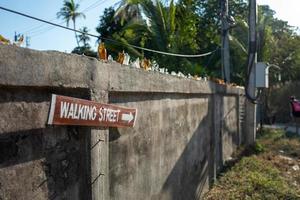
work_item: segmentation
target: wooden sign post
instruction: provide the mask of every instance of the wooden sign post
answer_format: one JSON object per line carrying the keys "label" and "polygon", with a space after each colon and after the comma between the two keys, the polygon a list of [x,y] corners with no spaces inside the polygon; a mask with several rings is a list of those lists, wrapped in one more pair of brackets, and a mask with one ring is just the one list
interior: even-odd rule
{"label": "wooden sign post", "polygon": [[108,104],[104,104],[86,100],[64,96],[52,94],[51,105],[48,120],[48,124],[57,125],[68,125],[91,126],[118,127],[133,127],[135,123],[137,113],[137,109],[129,108]]}

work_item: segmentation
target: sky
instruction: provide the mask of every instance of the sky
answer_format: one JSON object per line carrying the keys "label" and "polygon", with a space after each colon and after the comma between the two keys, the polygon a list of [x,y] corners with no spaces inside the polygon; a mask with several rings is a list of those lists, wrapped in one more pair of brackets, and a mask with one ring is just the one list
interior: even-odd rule
{"label": "sky", "polygon": [[[74,36],[74,32],[55,27],[48,25],[10,13],[0,10],[0,23],[1,25],[0,34],[12,41],[14,37],[15,32],[22,34],[25,36],[29,37],[30,48],[40,50],[56,50],[64,52],[71,52],[74,47],[76,47],[76,41]],[[49,1],[43,0],[0,0],[0,6],[4,7],[34,16],[41,19],[50,20],[55,23],[59,23],[62,25],[66,25],[62,19],[57,19],[55,14],[59,11],[63,4],[63,0],[53,0]],[[95,30],[99,22],[100,17],[103,13],[104,9],[110,6],[117,6],[118,0],[76,0],[74,1],[80,4],[79,10],[85,14],[86,18],[79,19],[76,24],[77,28],[80,28],[84,26],[88,27],[90,33],[98,35]],[[300,27],[299,13],[298,9],[300,8],[300,0],[257,0],[258,4],[268,4],[276,13],[276,17],[283,20],[288,21],[290,25]],[[94,50],[97,46],[96,39],[92,39],[90,43]]]}
{"label": "sky", "polygon": [[263,4],[265,5],[269,5],[276,13],[275,17],[282,20],[287,21],[290,23],[288,24],[300,28],[300,14],[299,10],[300,6],[300,0],[257,0],[257,3],[261,5]]}
{"label": "sky", "polygon": [[[30,37],[30,46],[29,48],[41,50],[58,50],[64,52],[70,52],[73,48],[77,46],[73,30],[70,31],[49,25],[7,12],[0,9],[0,23],[1,25],[0,34],[13,41],[15,31],[24,35]],[[37,17],[46,20],[50,20],[55,23],[59,23],[64,26],[67,24],[61,19],[57,19],[55,14],[59,11],[63,4],[63,0],[0,0],[0,6],[4,7]],[[84,26],[88,27],[90,33],[98,35],[95,29],[99,23],[100,16],[103,14],[104,9],[115,5],[119,0],[76,0],[74,1],[80,4],[79,10],[80,12],[84,11],[86,18],[79,19],[76,23],[77,29],[81,28]],[[90,44],[94,49],[96,46],[96,39],[92,38]],[[73,28],[72,22],[69,27]]]}

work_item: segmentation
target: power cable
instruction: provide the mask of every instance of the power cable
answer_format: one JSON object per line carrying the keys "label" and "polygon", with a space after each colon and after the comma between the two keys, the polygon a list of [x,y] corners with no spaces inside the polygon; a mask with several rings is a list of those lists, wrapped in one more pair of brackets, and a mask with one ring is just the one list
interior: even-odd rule
{"label": "power cable", "polygon": [[[31,33],[36,31],[35,30],[39,31],[41,30],[37,30],[44,26],[47,24],[40,24],[40,25],[33,27],[25,31],[22,32],[26,35],[30,33],[33,34]],[[52,19],[48,21],[53,21],[57,18],[52,18],[54,19]]]}
{"label": "power cable", "polygon": [[[41,24],[37,25],[34,25],[26,29],[19,31],[17,32],[21,32],[26,35],[26,34],[31,32],[42,27],[46,25],[47,24]],[[53,22],[56,18],[56,17],[49,20],[49,21]]]}
{"label": "power cable", "polygon": [[[53,27],[49,26],[51,27],[46,27],[45,29],[39,30],[35,32],[34,31],[31,35],[30,33],[30,37],[35,37],[45,33],[54,29],[55,28],[57,27],[51,26]],[[62,22],[61,24],[63,24]]]}
{"label": "power cable", "polygon": [[82,9],[82,13],[84,13],[88,11],[97,7],[106,1],[108,0],[99,0],[95,2],[83,10]]}
{"label": "power cable", "polygon": [[122,0],[119,1],[112,5],[114,6],[112,6],[115,10],[115,7],[121,4]]}
{"label": "power cable", "polygon": [[213,52],[209,58],[207,63],[206,63],[205,67],[208,68],[211,62],[213,57],[215,56],[217,51],[221,49],[220,47],[216,47],[218,48]]}
{"label": "power cable", "polygon": [[[58,28],[56,26],[46,25],[48,26],[43,29],[39,30],[38,30],[34,32],[33,31],[30,35],[31,37],[35,37],[39,35],[43,34],[54,29],[54,28]],[[59,25],[61,25],[65,23],[66,22],[63,22],[59,23]]]}
{"label": "power cable", "polygon": [[[25,35],[29,35],[30,33],[31,37],[34,37],[40,34],[42,34],[53,29],[54,28],[44,27],[47,29],[43,29],[37,30],[38,29],[44,26],[45,26],[45,24],[41,24],[41,25],[36,26],[26,30],[27,31],[22,31],[20,32],[24,32]],[[108,0],[98,0],[96,1],[82,11],[82,13],[85,13],[97,7],[102,4],[106,1]],[[49,20],[47,21],[53,22],[56,18],[56,17]],[[78,4],[79,4],[84,0],[80,0]],[[61,23],[62,24],[65,22]],[[33,30],[33,34],[32,32]],[[50,30],[47,30],[48,29]]]}
{"label": "power cable", "polygon": [[71,28],[64,26],[35,17],[16,11],[0,6],[0,9],[19,15],[35,20],[52,25],[58,27],[68,30],[83,34],[100,39],[108,41],[115,43],[117,43],[124,46],[129,46],[138,49],[150,52],[166,55],[180,57],[192,58],[201,57],[207,56],[213,53],[219,49],[216,49],[213,51],[201,54],[195,55],[178,54],[174,53],[160,51],[142,47],[130,44],[126,44],[112,39],[98,36],[93,34],[82,32],[82,31]]}

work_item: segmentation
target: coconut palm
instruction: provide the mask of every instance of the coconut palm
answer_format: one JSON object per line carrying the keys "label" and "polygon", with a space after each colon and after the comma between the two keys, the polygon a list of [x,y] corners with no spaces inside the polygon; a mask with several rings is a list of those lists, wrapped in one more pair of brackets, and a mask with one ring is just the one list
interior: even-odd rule
{"label": "coconut palm", "polygon": [[[128,43],[152,49],[168,52],[193,54],[197,48],[196,41],[194,40],[196,33],[194,30],[194,23],[185,23],[188,21],[194,21],[189,17],[187,20],[187,15],[183,11],[185,10],[183,5],[179,10],[177,10],[178,6],[174,0],[166,1],[164,2],[160,0],[122,0],[119,7],[114,14],[114,19],[123,22],[122,28],[118,33],[113,35],[116,40],[120,41],[124,44]],[[180,70],[183,72],[190,73],[193,69],[191,64],[188,59],[180,58],[170,58],[166,56],[142,51],[140,54],[149,58],[150,57],[158,62],[161,66],[168,67],[169,70],[176,71]],[[186,20],[183,21],[184,16]],[[133,50],[127,49],[131,52]],[[193,40],[195,42],[189,42]],[[140,56],[137,53],[136,56]],[[171,63],[176,63],[175,65]]]}
{"label": "coconut palm", "polygon": [[[76,29],[76,19],[77,19],[81,17],[85,18],[85,15],[82,13],[78,12],[79,6],[79,4],[77,4],[73,1],[75,0],[64,0],[63,6],[57,14],[57,18],[61,18],[66,21],[67,26],[69,27],[69,25],[70,19],[73,23],[73,28]],[[79,46],[79,40],[78,40],[76,32],[74,32],[75,34],[76,41],[78,46]]]}
{"label": "coconut palm", "polygon": [[[167,5],[163,3],[159,0],[136,0],[134,3],[127,5],[127,7],[120,7],[117,11],[118,14],[120,8],[121,10],[127,8],[127,10],[138,10],[136,9],[129,9],[128,6],[130,5],[134,8],[139,8],[139,14],[137,15],[139,19],[129,21],[129,23],[125,25],[124,29],[128,31],[129,30],[133,30],[134,33],[139,33],[136,35],[145,36],[145,38],[140,38],[142,42],[144,40],[145,47],[162,51],[178,53],[180,48],[179,39],[181,36],[179,30],[179,20],[176,15],[176,6],[173,0],[170,1]],[[170,70],[175,70],[180,66],[171,65],[170,62],[171,62],[169,58],[163,55],[153,54],[145,52],[145,57],[151,57],[159,62],[161,66],[169,66]],[[138,6],[134,5],[135,2]],[[182,62],[185,59],[181,59]]]}
{"label": "coconut palm", "polygon": [[[171,41],[175,35],[175,11],[176,9],[173,0],[170,1],[169,7],[165,7],[161,1],[157,0],[154,1],[150,0],[123,0],[120,5],[115,14],[115,17],[118,18],[125,19],[128,23],[124,25],[124,30],[134,30],[135,32],[146,33],[150,37],[151,43],[151,47],[156,49],[165,51],[172,48]],[[127,20],[133,17],[136,19],[134,20]]]}
{"label": "coconut palm", "polygon": [[90,41],[90,37],[87,35],[88,31],[89,31],[87,27],[84,27],[79,30],[82,32],[78,37],[79,39],[79,42],[82,42],[84,47],[89,47],[89,46],[88,42]]}
{"label": "coconut palm", "polygon": [[124,22],[127,21],[134,20],[140,18],[141,14],[141,6],[138,4],[142,1],[138,0],[121,0],[119,4],[119,6],[114,15],[115,18],[120,18],[121,20],[121,25],[124,25]]}

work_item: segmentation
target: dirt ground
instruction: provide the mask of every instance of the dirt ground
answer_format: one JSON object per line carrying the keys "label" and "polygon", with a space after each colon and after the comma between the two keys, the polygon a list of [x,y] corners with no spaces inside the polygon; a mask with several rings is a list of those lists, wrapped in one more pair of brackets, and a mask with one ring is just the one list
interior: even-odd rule
{"label": "dirt ground", "polygon": [[283,199],[300,199],[300,138],[295,134],[278,129],[264,129],[258,136],[256,144],[251,147],[245,148],[241,148],[234,156],[233,160],[227,163],[224,169],[224,173],[222,173],[217,182],[205,196],[206,200],[218,199],[222,200],[231,199]]}

